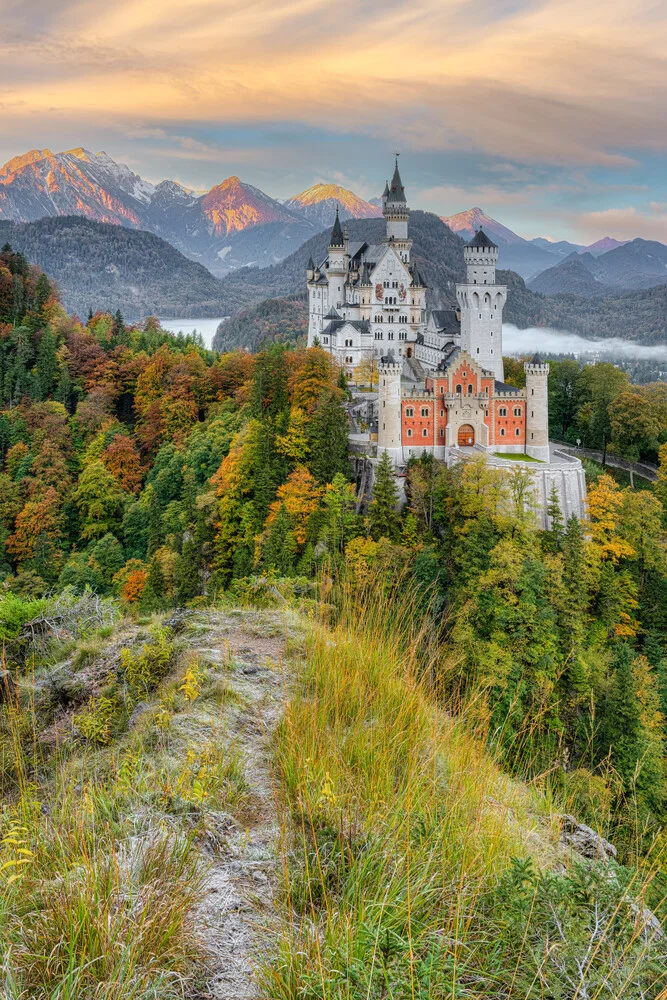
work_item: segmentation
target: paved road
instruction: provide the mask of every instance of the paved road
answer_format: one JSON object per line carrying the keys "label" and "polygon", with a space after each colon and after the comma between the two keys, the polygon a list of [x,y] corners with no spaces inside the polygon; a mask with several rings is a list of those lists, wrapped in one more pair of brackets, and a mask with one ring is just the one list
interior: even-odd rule
{"label": "paved road", "polygon": [[[653,482],[657,481],[657,467],[646,463],[633,463],[607,451],[606,460],[607,465],[627,471]],[[601,463],[603,455],[601,450],[585,448],[578,448],[553,440],[553,444],[563,451],[581,458],[586,457]]]}

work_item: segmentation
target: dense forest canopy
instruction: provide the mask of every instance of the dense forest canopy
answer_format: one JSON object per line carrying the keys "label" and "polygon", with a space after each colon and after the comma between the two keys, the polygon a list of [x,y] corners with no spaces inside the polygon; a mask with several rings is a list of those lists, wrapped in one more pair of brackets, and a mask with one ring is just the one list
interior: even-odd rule
{"label": "dense forest canopy", "polygon": [[[0,636],[9,643],[52,592],[112,594],[128,613],[149,614],[176,606],[204,604],[220,593],[249,586],[259,576],[306,587],[324,575],[344,576],[354,589],[374,578],[389,595],[397,585],[417,593],[416,613],[430,617],[443,650],[438,689],[451,706],[466,706],[506,767],[522,775],[549,774],[555,790],[575,803],[578,814],[594,823],[602,813],[628,861],[647,852],[667,816],[667,384],[634,385],[612,364],[582,366],[568,359],[551,365],[549,390],[553,431],[560,436],[661,463],[655,488],[630,489],[598,468],[589,480],[589,522],[563,521],[554,495],[550,498],[547,530],[539,530],[532,505],[532,481],[520,466],[508,473],[476,459],[451,469],[428,457],[410,461],[406,478],[407,504],[399,514],[395,481],[386,455],[378,463],[372,496],[358,495],[347,447],[349,393],[343,376],[325,351],[272,343],[254,355],[240,350],[216,355],[195,339],[169,335],[151,318],[140,327],[126,324],[121,314],[95,313],[84,324],[64,312],[47,277],[6,245],[0,256]],[[507,359],[507,381],[521,384],[522,365]]]}

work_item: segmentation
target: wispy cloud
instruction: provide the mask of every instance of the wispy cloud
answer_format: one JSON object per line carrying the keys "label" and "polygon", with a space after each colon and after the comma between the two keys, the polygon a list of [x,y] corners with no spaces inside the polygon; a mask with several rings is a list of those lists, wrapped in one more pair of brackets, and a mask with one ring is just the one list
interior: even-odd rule
{"label": "wispy cloud", "polygon": [[667,9],[648,0],[609,0],[602,18],[598,0],[525,0],[497,9],[451,0],[403,0],[381,6],[358,2],[348,18],[332,18],[330,4],[322,0],[118,0],[110,4],[83,0],[59,5],[43,31],[35,30],[37,4],[26,13],[14,6],[0,46],[5,72],[19,78],[27,104],[36,111],[51,107],[124,116],[130,108],[145,118],[164,119],[173,114],[195,120],[248,121],[279,117],[357,130],[380,128],[410,139],[418,147],[446,147],[453,134],[486,153],[553,162],[625,166],[633,161],[632,148],[662,146],[667,132],[664,92],[667,69]]}

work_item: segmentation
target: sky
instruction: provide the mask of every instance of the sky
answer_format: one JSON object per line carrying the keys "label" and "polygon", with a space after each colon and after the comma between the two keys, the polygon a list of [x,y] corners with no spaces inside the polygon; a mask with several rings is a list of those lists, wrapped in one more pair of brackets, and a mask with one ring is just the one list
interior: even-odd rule
{"label": "sky", "polygon": [[538,235],[587,243],[604,236],[667,240],[667,2],[657,0],[347,0],[75,0],[0,0],[0,162],[33,148],[103,150],[153,182],[169,177],[204,190],[234,173],[275,197],[286,198],[320,181],[341,183],[365,198],[380,195],[396,149],[410,206],[449,215],[477,205],[528,239]]}

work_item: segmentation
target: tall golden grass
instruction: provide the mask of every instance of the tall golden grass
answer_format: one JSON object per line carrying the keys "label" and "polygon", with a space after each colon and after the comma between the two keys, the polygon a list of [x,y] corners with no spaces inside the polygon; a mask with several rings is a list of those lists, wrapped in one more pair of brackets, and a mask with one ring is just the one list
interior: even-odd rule
{"label": "tall golden grass", "polygon": [[[276,739],[276,767],[285,807],[285,862],[279,954],[262,967],[264,995],[283,1000],[454,997],[657,997],[658,986],[645,991],[647,982],[662,974],[654,959],[653,945],[639,921],[624,935],[613,936],[630,897],[625,888],[604,901],[605,924],[595,931],[594,903],[578,912],[579,882],[610,878],[581,868],[569,874],[558,850],[550,802],[543,792],[506,775],[488,753],[483,735],[462,715],[447,710],[436,697],[438,672],[443,653],[436,623],[401,582],[389,592],[379,583],[331,585],[329,622],[315,622],[309,634],[297,689]],[[576,916],[570,940],[561,941],[557,959],[548,952],[553,920],[548,911],[549,879],[555,870],[554,893],[572,893],[558,905]],[[613,969],[605,986],[605,965],[613,954]]]}

